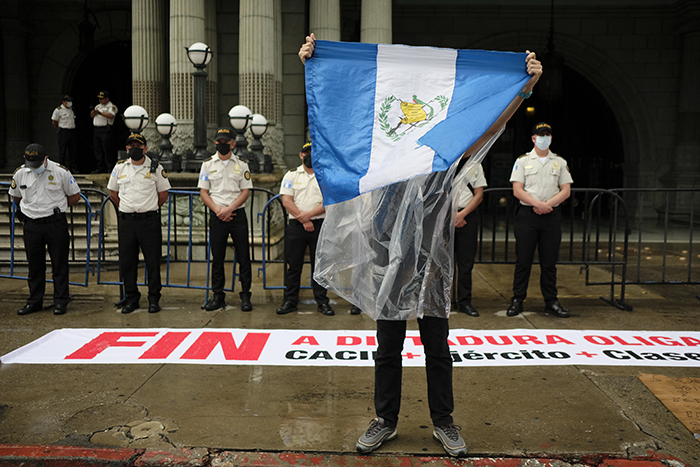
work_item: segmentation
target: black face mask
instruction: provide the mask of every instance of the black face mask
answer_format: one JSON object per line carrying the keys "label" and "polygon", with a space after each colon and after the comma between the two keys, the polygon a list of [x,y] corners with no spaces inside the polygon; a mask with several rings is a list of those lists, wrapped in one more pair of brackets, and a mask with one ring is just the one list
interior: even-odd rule
{"label": "black face mask", "polygon": [[304,155],[302,160],[304,165],[308,168],[312,168],[312,164],[311,155]]}
{"label": "black face mask", "polygon": [[221,155],[225,155],[229,153],[231,149],[229,143],[218,143],[214,145],[216,149]]}
{"label": "black face mask", "polygon": [[128,149],[128,154],[131,159],[135,161],[140,161],[144,156],[144,152],[143,148],[135,147],[133,147]]}

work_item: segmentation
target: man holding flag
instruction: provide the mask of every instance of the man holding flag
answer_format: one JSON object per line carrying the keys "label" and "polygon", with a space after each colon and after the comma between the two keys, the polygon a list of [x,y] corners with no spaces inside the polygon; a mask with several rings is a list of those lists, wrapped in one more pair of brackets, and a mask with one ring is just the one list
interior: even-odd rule
{"label": "man holding flag", "polygon": [[378,351],[375,360],[375,418],[355,446],[359,452],[371,452],[395,437],[401,398],[402,353],[407,319],[417,318],[425,353],[430,413],[434,428],[433,434],[450,456],[466,456],[467,446],[453,422],[452,360],[448,345],[454,218],[451,192],[456,160],[469,157],[464,172],[480,161],[524,99],[529,97],[543,70],[534,53],[521,54],[368,44],[337,43],[315,40],[312,33],[298,52],[306,67],[306,82],[310,132],[315,146],[314,167],[323,196],[327,215],[320,235],[314,279],[362,309],[377,322]]}

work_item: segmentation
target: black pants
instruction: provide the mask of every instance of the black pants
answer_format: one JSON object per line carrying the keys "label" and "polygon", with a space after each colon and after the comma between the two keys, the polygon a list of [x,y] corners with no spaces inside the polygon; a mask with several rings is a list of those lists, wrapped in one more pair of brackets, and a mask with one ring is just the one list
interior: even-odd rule
{"label": "black pants", "polygon": [[561,212],[559,208],[555,208],[550,214],[538,215],[528,206],[520,206],[515,218],[516,256],[513,289],[513,298],[524,300],[527,295],[528,286],[535,249],[538,251],[540,266],[540,288],[546,304],[550,304],[557,301],[556,268],[561,240]]}
{"label": "black pants", "polygon": [[212,289],[215,296],[224,297],[225,274],[224,265],[229,234],[232,239],[239,269],[239,279],[241,286],[241,293],[250,293],[252,277],[247,219],[244,208],[240,208],[229,222],[222,221],[212,212],[210,216],[210,244],[212,259],[211,273],[212,281]]}
{"label": "black pants", "polygon": [[[418,320],[421,340],[424,347],[426,362],[426,372],[430,415],[434,425],[441,426],[453,423],[452,413],[454,409],[452,377],[452,360],[447,340],[449,332],[449,319],[430,317],[425,317]],[[388,426],[396,428],[400,408],[402,381],[402,353],[406,330],[406,321],[377,320],[377,333],[378,349],[375,361],[375,408],[377,416],[382,417]]]}
{"label": "black pants", "polygon": [[160,263],[162,251],[162,235],[160,217],[157,211],[139,214],[119,213],[119,240],[120,270],[124,285],[126,303],[137,305],[141,295],[137,286],[137,282],[139,255],[139,249],[143,254],[147,271],[148,297],[149,303],[158,304],[161,297],[161,286]]}
{"label": "black pants", "polygon": [[67,304],[69,297],[69,233],[65,215],[58,215],[55,220],[45,223],[26,218],[23,229],[25,249],[29,265],[28,276],[28,283],[30,295],[26,305],[43,304],[43,297],[45,292],[46,270],[46,251],[47,247],[51,259],[54,294],[54,304]]}
{"label": "black pants", "polygon": [[[299,301],[300,284],[305,253],[308,245],[310,252],[311,267],[312,277],[314,272],[315,255],[318,239],[323,219],[312,220],[314,227],[314,231],[308,232],[305,230],[303,224],[295,219],[291,219],[288,224],[285,233],[285,260],[288,266],[285,272],[285,289],[284,300],[297,304]],[[327,304],[329,303],[326,290],[313,279],[312,284],[315,299],[318,305]]]}
{"label": "black pants", "polygon": [[109,173],[116,164],[116,154],[113,149],[111,134],[111,126],[108,125],[103,127],[94,127],[93,141],[95,157],[97,166],[96,169],[99,173]]}
{"label": "black pants", "polygon": [[478,233],[478,216],[476,210],[467,215],[465,219],[466,223],[463,227],[455,228],[454,251],[455,261],[457,272],[457,304],[460,306],[471,304],[472,294],[472,273],[477,249]]}
{"label": "black pants", "polygon": [[76,172],[77,166],[76,156],[78,144],[78,137],[76,129],[66,129],[60,128],[58,131],[58,136],[59,154],[58,159],[59,163],[73,172]]}

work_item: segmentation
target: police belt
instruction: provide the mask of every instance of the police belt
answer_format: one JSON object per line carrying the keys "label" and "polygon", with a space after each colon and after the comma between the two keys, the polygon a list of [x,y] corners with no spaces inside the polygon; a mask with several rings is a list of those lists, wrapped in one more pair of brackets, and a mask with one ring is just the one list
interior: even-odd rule
{"label": "police belt", "polygon": [[40,224],[45,224],[60,221],[65,219],[65,213],[59,211],[50,216],[39,218],[34,219],[27,216],[25,219],[25,222],[32,222]]}
{"label": "police belt", "polygon": [[140,213],[131,213],[119,212],[119,217],[122,219],[127,218],[139,220],[144,219],[152,218],[158,216],[158,210]]}

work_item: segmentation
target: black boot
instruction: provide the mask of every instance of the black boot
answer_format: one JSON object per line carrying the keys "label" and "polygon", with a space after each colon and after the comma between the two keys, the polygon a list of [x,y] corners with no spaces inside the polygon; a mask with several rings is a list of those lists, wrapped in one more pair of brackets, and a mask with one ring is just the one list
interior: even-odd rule
{"label": "black boot", "polygon": [[245,312],[252,311],[253,307],[251,302],[250,300],[251,296],[251,292],[241,292],[240,294],[241,302],[240,309]]}

